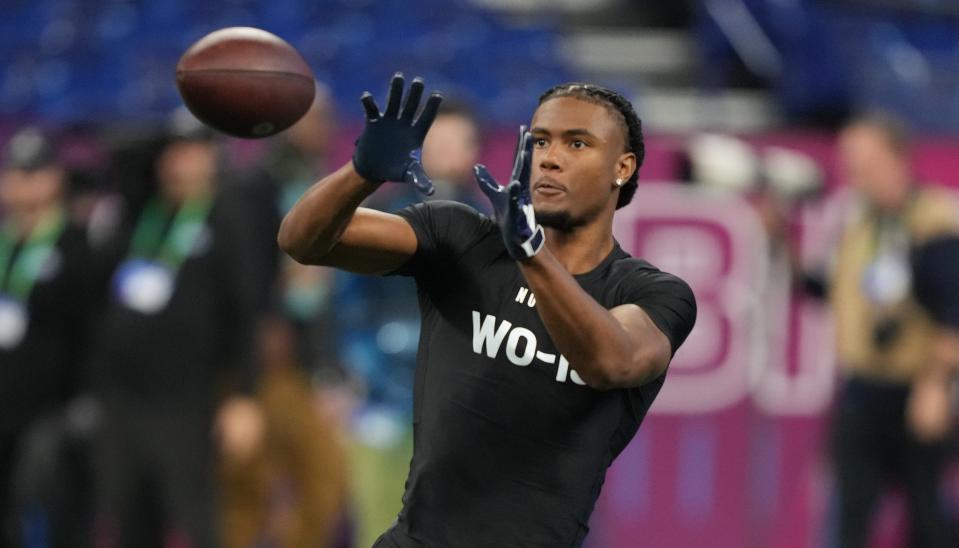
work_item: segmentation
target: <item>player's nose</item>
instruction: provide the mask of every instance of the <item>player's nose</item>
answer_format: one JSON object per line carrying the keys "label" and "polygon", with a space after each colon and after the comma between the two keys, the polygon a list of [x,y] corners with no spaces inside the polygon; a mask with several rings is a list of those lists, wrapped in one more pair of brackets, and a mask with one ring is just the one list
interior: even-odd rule
{"label": "player's nose", "polygon": [[553,146],[550,146],[535,152],[539,152],[537,164],[541,170],[548,171],[561,170],[561,163]]}

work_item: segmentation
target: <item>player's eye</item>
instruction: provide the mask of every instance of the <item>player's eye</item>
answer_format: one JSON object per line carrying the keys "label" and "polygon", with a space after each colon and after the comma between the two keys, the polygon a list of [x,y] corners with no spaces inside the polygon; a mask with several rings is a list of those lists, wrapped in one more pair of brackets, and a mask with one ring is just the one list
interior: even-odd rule
{"label": "player's eye", "polygon": [[575,149],[581,149],[586,148],[587,144],[583,141],[578,139],[573,141],[572,142],[570,146]]}
{"label": "player's eye", "polygon": [[537,148],[544,148],[547,144],[547,143],[546,139],[542,138],[534,138],[533,143],[534,147]]}

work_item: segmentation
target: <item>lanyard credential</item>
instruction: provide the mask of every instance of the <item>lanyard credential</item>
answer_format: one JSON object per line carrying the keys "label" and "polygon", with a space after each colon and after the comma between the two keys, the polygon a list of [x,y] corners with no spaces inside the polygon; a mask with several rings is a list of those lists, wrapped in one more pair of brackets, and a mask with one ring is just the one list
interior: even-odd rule
{"label": "lanyard credential", "polygon": [[201,198],[188,201],[179,208],[168,230],[164,230],[167,224],[163,203],[157,199],[152,200],[146,207],[138,222],[130,246],[129,259],[137,259],[154,260],[163,264],[175,273],[190,254],[196,239],[202,230],[213,203],[210,198]]}
{"label": "lanyard credential", "polygon": [[15,230],[11,224],[5,226],[0,237],[0,271],[4,273],[0,286],[0,293],[23,303],[27,301],[38,278],[48,258],[65,227],[65,219],[61,210],[57,210],[43,217],[30,234],[19,254],[14,259],[14,254],[18,241]]}
{"label": "lanyard credential", "polygon": [[0,281],[0,350],[12,350],[17,348],[26,336],[30,320],[27,305],[31,293],[66,225],[64,216],[61,210],[57,209],[41,219],[31,232],[19,253],[14,256],[18,243],[16,231],[10,223],[0,232]]}
{"label": "lanyard credential", "polygon": [[114,289],[119,300],[131,309],[146,314],[154,314],[164,310],[174,293],[177,275],[184,262],[191,254],[203,230],[212,205],[212,200],[208,198],[189,200],[179,208],[168,226],[164,204],[159,200],[153,200],[145,208],[136,226],[127,257],[114,276]]}

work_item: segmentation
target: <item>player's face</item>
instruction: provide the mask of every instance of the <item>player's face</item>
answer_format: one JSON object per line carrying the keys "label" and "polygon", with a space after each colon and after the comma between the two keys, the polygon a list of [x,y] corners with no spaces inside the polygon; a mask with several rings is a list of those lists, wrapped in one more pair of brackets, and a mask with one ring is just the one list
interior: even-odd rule
{"label": "player's face", "polygon": [[606,106],[572,97],[558,97],[545,102],[535,112],[531,125],[531,132],[534,142],[531,177],[531,189],[534,207],[539,222],[546,226],[568,230],[589,223],[607,208],[615,208],[617,194],[614,182],[617,178],[628,178],[635,163],[634,155],[625,152],[625,136],[622,126]]}

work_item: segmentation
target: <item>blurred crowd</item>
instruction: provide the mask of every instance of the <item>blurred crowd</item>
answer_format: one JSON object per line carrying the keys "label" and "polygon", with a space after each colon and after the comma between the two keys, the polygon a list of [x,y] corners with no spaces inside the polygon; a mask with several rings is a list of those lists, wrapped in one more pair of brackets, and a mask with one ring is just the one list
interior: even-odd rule
{"label": "blurred crowd", "polygon": [[[300,265],[280,254],[274,241],[282,216],[311,184],[327,173],[329,149],[337,134],[336,117],[326,89],[319,85],[313,107],[293,128],[251,150],[223,139],[180,108],[161,127],[102,135],[90,130],[78,141],[30,126],[17,129],[3,148],[0,182],[0,509],[0,546],[141,547],[354,546],[356,517],[349,490],[349,429],[358,416],[369,443],[393,443],[408,420],[418,327],[415,291],[404,280],[368,278]],[[473,190],[471,170],[480,153],[480,127],[467,106],[453,104],[442,111],[424,148],[424,162],[437,183],[437,197],[481,205]],[[391,210],[421,199],[401,187],[387,185],[368,206]]]}
{"label": "blurred crowd", "polygon": [[[357,276],[298,264],[279,253],[274,241],[282,216],[312,183],[330,171],[330,148],[338,136],[337,117],[326,90],[319,85],[314,106],[295,127],[252,148],[224,140],[180,109],[155,131],[90,133],[74,144],[38,127],[20,127],[3,147],[0,188],[0,546],[346,547],[358,544],[350,439],[374,446],[395,444],[409,421],[419,321],[415,290],[407,279]],[[853,120],[840,131],[837,150],[842,176],[856,193],[841,217],[822,263],[810,264],[800,256],[788,223],[802,203],[822,197],[823,174],[813,160],[787,150],[766,150],[762,156],[739,139],[711,134],[689,139],[683,179],[700,189],[748,196],[767,232],[773,263],[803,291],[831,304],[836,320],[836,351],[844,382],[837,397],[831,437],[838,492],[838,546],[866,546],[869,519],[887,479],[898,478],[906,488],[915,546],[955,546],[954,516],[940,505],[936,490],[952,432],[953,381],[959,360],[959,299],[951,285],[959,276],[958,212],[949,193],[919,184],[910,166],[908,133],[892,119],[869,115]],[[483,147],[483,128],[467,105],[447,102],[427,137],[422,161],[438,187],[434,199],[458,200],[486,212],[471,175]],[[385,184],[366,206],[393,211],[423,198],[405,185]]]}
{"label": "blurred crowd", "polygon": [[822,352],[834,352],[840,380],[833,402],[825,444],[832,473],[834,500],[828,511],[834,529],[821,535],[828,546],[863,547],[878,545],[875,519],[884,493],[896,488],[902,492],[908,516],[904,542],[914,547],[947,547],[959,544],[959,516],[954,499],[944,492],[944,469],[957,456],[954,418],[959,352],[959,238],[959,202],[950,190],[920,179],[913,164],[913,142],[906,124],[885,112],[864,113],[847,121],[837,132],[835,156],[842,185],[832,197],[840,212],[821,231],[827,235],[822,249],[802,254],[792,222],[803,208],[825,199],[824,172],[808,155],[774,146],[761,151],[732,136],[700,135],[690,141],[686,158],[687,181],[710,192],[734,192],[751,201],[768,238],[772,277],[792,281],[795,294],[822,301],[832,312],[834,349],[824,348]]}

